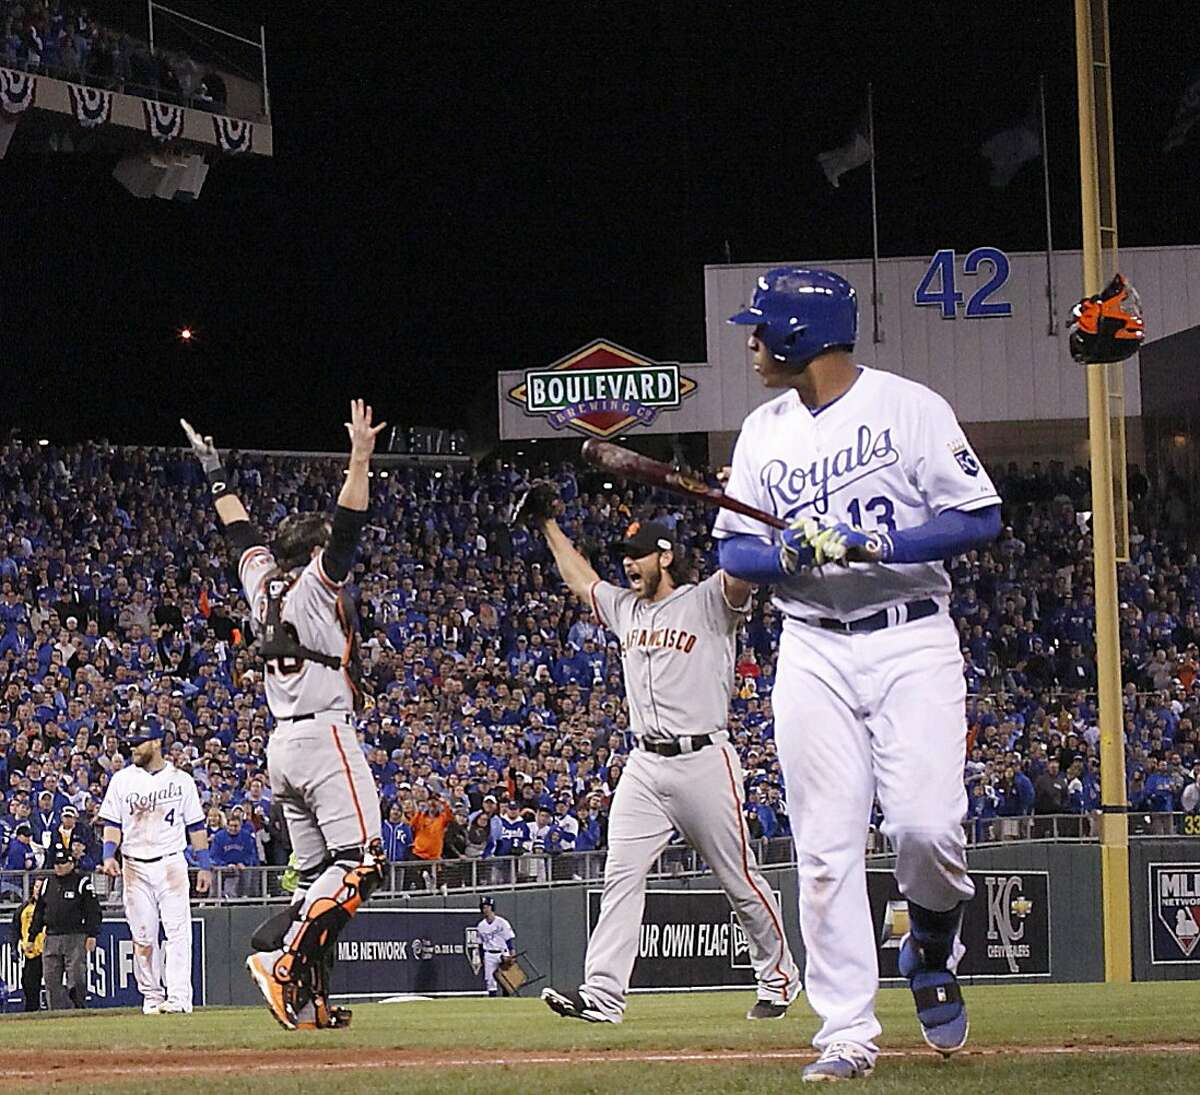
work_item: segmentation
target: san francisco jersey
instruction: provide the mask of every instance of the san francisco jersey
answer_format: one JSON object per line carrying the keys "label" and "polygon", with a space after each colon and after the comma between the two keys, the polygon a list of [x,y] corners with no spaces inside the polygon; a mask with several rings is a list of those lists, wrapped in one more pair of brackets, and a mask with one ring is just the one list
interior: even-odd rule
{"label": "san francisco jersey", "polygon": [[486,952],[496,953],[509,951],[509,942],[515,939],[515,934],[509,922],[504,917],[496,916],[490,924],[486,918],[481,919],[477,926],[478,937],[482,949]]}
{"label": "san francisco jersey", "polygon": [[112,777],[99,811],[102,823],[118,826],[122,831],[121,851],[139,859],[152,859],[184,851],[187,826],[203,823],[204,815],[194,779],[168,762],[154,774],[134,765],[127,765]]}
{"label": "san francisco jersey", "polygon": [[[969,511],[1000,504],[995,487],[970,446],[948,402],[923,385],[887,372],[861,367],[858,379],[843,396],[814,412],[790,389],[746,417],[735,448],[727,494],[788,521],[806,517],[850,524],[871,531],[891,532],[920,526],[948,509]],[[945,602],[952,584],[941,561],[910,564],[853,563],[846,567],[830,564],[775,581],[775,603],[788,617],[825,617],[852,620],[903,602],[930,597]],[[778,535],[751,518],[721,508],[712,533],[717,538],[745,533],[777,541]]]}
{"label": "san francisco jersey", "polygon": [[[269,708],[276,719],[331,711],[354,712],[354,693],[347,672],[307,660],[273,659],[266,664],[265,687]],[[331,580],[322,568],[323,552],[319,554],[301,570],[292,572],[292,583],[283,597],[281,619],[294,627],[299,644],[311,650],[342,657],[347,645],[347,631],[339,617],[338,597],[342,584]],[[265,626],[267,607],[267,579],[279,568],[267,547],[255,546],[243,553],[239,567],[240,580],[257,629]]]}
{"label": "san francisco jersey", "polygon": [[736,630],[749,613],[749,605],[736,609],[726,598],[723,573],[718,572],[697,585],[683,584],[662,600],[653,603],[640,598],[631,590],[600,580],[591,589],[592,608],[598,618],[620,641],[631,727],[636,737],[659,742],[726,729],[734,675]]}

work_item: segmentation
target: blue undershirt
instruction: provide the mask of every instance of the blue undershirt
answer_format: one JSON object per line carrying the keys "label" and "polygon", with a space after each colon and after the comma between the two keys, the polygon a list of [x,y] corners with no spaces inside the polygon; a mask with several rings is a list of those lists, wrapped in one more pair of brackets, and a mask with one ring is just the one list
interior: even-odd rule
{"label": "blue undershirt", "polygon": [[[993,541],[1001,532],[1001,506],[995,505],[972,511],[948,509],[922,525],[885,534],[885,563],[917,563],[943,560]],[[734,577],[758,584],[768,584],[787,576],[780,562],[778,544],[765,541],[751,534],[738,534],[719,541],[718,554],[721,568]]]}

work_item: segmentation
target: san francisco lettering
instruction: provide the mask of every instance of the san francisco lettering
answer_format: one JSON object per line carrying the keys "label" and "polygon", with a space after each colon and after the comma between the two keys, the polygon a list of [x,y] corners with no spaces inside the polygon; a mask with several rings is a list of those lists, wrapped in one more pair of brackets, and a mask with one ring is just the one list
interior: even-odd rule
{"label": "san francisco lettering", "polygon": [[655,629],[631,628],[626,636],[624,646],[625,651],[639,648],[676,650],[689,655],[695,647],[697,636],[681,629],[667,628]]}
{"label": "san francisco lettering", "polygon": [[891,466],[899,460],[900,454],[893,445],[889,428],[876,435],[868,425],[862,425],[858,429],[854,444],[815,460],[810,465],[793,468],[781,460],[772,460],[763,467],[760,480],[770,496],[775,513],[793,515],[811,506],[818,513],[827,513],[831,495],[880,469]]}

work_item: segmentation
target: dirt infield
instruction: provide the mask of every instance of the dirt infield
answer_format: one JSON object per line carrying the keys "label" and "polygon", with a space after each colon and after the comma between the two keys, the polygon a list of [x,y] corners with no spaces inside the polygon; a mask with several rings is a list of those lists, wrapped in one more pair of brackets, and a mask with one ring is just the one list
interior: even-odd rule
{"label": "dirt infield", "polygon": [[[79,1087],[98,1080],[112,1081],[128,1078],[273,1074],[294,1072],[337,1073],[383,1070],[466,1068],[491,1068],[501,1066],[559,1066],[612,1063],[736,1063],[751,1060],[764,1060],[808,1062],[816,1056],[810,1050],[678,1052],[646,1050],[632,1051],[560,1053],[531,1051],[467,1056],[460,1053],[355,1049],[351,1056],[332,1047],[319,1050],[302,1049],[267,1053],[251,1050],[196,1051],[197,1061],[185,1062],[174,1056],[165,1061],[163,1053],[139,1050],[118,1054],[92,1051],[41,1051],[32,1062],[28,1051],[0,1050],[0,1089],[46,1085]],[[963,1057],[1009,1057],[1168,1054],[1195,1054],[1200,1052],[1200,1043],[1088,1044],[1080,1045],[1034,1046],[1029,1045],[995,1046],[964,1050]],[[928,1049],[883,1051],[884,1058],[929,1057]]]}

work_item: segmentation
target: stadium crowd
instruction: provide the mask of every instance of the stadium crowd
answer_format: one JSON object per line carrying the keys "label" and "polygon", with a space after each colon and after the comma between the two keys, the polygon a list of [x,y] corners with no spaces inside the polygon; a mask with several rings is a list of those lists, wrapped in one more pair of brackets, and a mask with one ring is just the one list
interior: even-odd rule
{"label": "stadium crowd", "polygon": [[[539,538],[505,523],[515,495],[531,473],[554,477],[561,491],[564,528],[615,581],[619,571],[604,549],[635,517],[668,523],[696,571],[712,568],[711,513],[682,499],[602,485],[565,466],[524,471],[500,462],[467,468],[376,467],[370,521],[353,577],[360,603],[366,681],[373,700],[360,719],[361,743],[378,782],[388,855],[396,862],[510,857],[604,848],[608,807],[631,745],[617,643],[562,586]],[[72,846],[85,870],[97,862],[96,812],[111,774],[126,763],[123,740],[136,723],[162,726],[168,757],[196,777],[206,806],[215,865],[286,864],[288,835],[266,779],[265,749],[272,725],[242,601],[198,464],[180,452],[90,445],[62,448],[12,443],[0,448],[0,872],[39,867],[56,842]],[[1048,815],[1071,814],[1085,833],[1099,804],[1093,618],[1084,472],[1035,466],[998,473],[1008,526],[995,546],[952,561],[953,615],[962,637],[969,734],[966,781],[976,839],[1038,835]],[[1200,709],[1200,564],[1183,531],[1157,531],[1156,505],[1135,471],[1134,557],[1119,575],[1130,801],[1153,831],[1170,832],[1172,810],[1200,811],[1196,728]],[[740,642],[730,727],[746,773],[748,826],[756,838],[788,835],[786,793],[776,756],[770,698],[777,652],[777,612],[762,595]],[[290,511],[332,510],[343,461],[230,454],[230,474],[257,522],[268,530]]]}
{"label": "stadium crowd", "polygon": [[104,26],[83,6],[66,5],[60,0],[0,0],[0,65],[43,74],[77,83],[220,113],[225,108],[226,83],[215,69],[202,66],[185,53],[154,48],[130,35]]}

